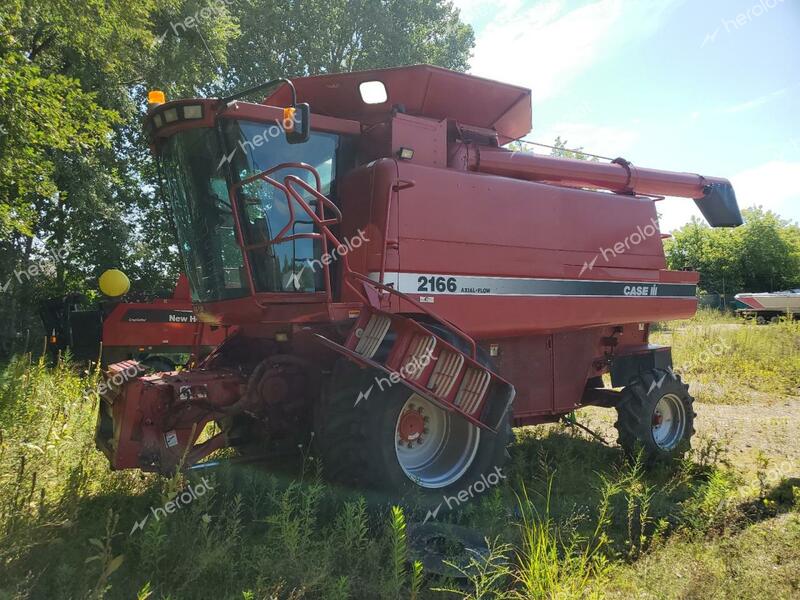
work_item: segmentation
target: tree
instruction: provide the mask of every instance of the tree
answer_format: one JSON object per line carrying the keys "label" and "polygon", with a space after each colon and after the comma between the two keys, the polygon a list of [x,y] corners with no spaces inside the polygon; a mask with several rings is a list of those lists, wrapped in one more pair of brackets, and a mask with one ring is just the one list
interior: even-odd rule
{"label": "tree", "polygon": [[781,219],[772,212],[765,212],[760,208],[742,210],[745,224],[735,229],[713,228],[696,219],[673,233],[673,238],[664,242],[668,266],[672,269],[694,269],[700,272],[700,289],[710,293],[765,292],[800,287],[800,229],[797,225]]}
{"label": "tree", "polygon": [[467,68],[474,37],[472,29],[459,20],[459,12],[448,2],[436,0],[290,0],[281,3],[268,0],[232,3],[232,11],[240,25],[242,34],[231,42],[228,48],[229,64],[222,86],[227,90],[252,85],[277,77],[331,73],[379,68],[418,63],[429,63],[462,71]]}
{"label": "tree", "polygon": [[[158,177],[141,130],[148,88],[163,88],[170,97],[216,95],[278,76],[291,76],[425,62],[465,70],[473,43],[472,29],[459,21],[459,12],[443,0],[289,0],[280,3],[263,0],[143,0],[132,3],[122,0],[6,0],[0,7],[0,233],[0,319],[4,324],[0,339],[32,325],[36,298],[94,287],[96,277],[109,266],[125,269],[137,289],[167,288],[175,280],[179,267],[175,242],[163,205],[156,196]],[[13,278],[51,251],[65,249],[63,256],[37,277],[18,285]]]}
{"label": "tree", "polygon": [[562,140],[558,135],[554,142],[550,155],[554,157],[563,158],[567,158],[579,160],[585,160],[594,162],[598,162],[597,158],[591,155],[582,152],[583,147],[579,147],[573,150],[567,148],[568,140]]}

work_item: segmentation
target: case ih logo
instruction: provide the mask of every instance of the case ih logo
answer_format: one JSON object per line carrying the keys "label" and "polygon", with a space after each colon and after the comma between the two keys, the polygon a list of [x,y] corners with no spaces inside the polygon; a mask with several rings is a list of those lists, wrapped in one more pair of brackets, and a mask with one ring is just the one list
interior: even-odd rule
{"label": "case ih logo", "polygon": [[658,292],[658,285],[626,285],[623,289],[623,294],[626,296],[657,296]]}

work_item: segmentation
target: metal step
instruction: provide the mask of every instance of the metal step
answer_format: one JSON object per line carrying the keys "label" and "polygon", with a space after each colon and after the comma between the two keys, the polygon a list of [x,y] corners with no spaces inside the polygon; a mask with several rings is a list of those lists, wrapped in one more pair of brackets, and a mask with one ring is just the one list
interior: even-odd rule
{"label": "metal step", "polygon": [[386,312],[373,306],[365,305],[344,344],[339,344],[319,334],[314,334],[321,342],[359,364],[383,372],[395,383],[406,387],[447,411],[457,413],[473,424],[491,430],[500,425],[514,396],[513,386],[478,362],[470,355],[415,320],[401,315]]}
{"label": "metal step", "polygon": [[387,315],[383,315],[376,313],[372,313],[367,324],[364,328],[359,337],[355,352],[367,358],[372,358],[382,343],[391,324],[391,320]]}
{"label": "metal step", "polygon": [[425,367],[432,359],[434,351],[437,345],[436,337],[432,335],[416,334],[413,338],[409,346],[409,350],[403,360],[404,372],[406,378],[416,381],[420,379],[425,371]]}
{"label": "metal step", "polygon": [[490,383],[491,375],[486,369],[468,368],[463,378],[458,392],[454,400],[454,404],[469,414],[473,414],[481,404]]}
{"label": "metal step", "polygon": [[430,389],[435,396],[444,398],[448,397],[453,387],[461,372],[464,362],[464,355],[460,353],[447,350],[443,350],[439,355],[433,372],[427,384],[427,388]]}

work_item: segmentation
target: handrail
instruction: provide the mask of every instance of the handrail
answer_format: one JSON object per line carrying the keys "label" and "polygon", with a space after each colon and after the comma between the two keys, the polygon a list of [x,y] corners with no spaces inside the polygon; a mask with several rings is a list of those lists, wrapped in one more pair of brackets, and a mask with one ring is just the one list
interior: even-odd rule
{"label": "handrail", "polygon": [[474,339],[455,324],[434,312],[417,301],[407,294],[395,289],[388,285],[377,282],[360,273],[350,270],[348,275],[365,282],[372,286],[388,293],[396,295],[402,299],[412,304],[447,328],[451,329],[465,341],[470,345],[473,361],[477,356],[476,351],[477,345]]}
{"label": "handrail", "polygon": [[[316,169],[304,163],[283,163],[246,179],[232,187],[230,193],[232,206],[235,212],[234,216],[241,236],[241,229],[236,206],[236,191],[248,183],[260,179],[282,190],[286,195],[290,213],[290,221],[272,241],[272,243],[294,239],[301,236],[306,237],[320,235],[315,233],[296,234],[284,238],[280,238],[295,221],[294,212],[291,206],[293,199],[320,230],[323,238],[338,247],[343,245],[329,229],[329,225],[342,222],[343,217],[339,208],[329,199],[321,193],[320,179]],[[376,281],[360,273],[353,271],[349,264],[347,253],[342,253],[343,273],[346,285],[367,304],[371,302],[365,291],[358,289],[349,279],[359,280],[386,294],[394,295],[411,304],[456,334],[469,344],[473,361],[477,358],[477,344],[473,338],[452,322],[442,317],[410,296],[380,281]],[[304,168],[314,174],[318,185],[316,190],[305,181],[295,175],[286,175],[282,184],[268,176],[273,172],[290,167]],[[302,187],[317,199],[321,216],[316,214],[292,184]],[[325,268],[327,291],[329,299],[331,295],[329,266],[323,262]],[[332,219],[324,219],[324,207],[330,208],[337,216]],[[244,252],[246,266],[252,287],[252,274],[246,252]],[[387,221],[390,216],[387,209]]]}
{"label": "handrail", "polygon": [[[257,299],[252,267],[249,256],[250,250],[302,238],[322,239],[325,244],[324,236],[313,232],[285,235],[292,227],[295,221],[294,210],[292,204],[293,199],[299,201],[300,206],[312,219],[319,226],[322,222],[295,191],[289,187],[288,182],[292,177],[302,182],[306,188],[316,196],[324,197],[321,193],[321,178],[315,168],[307,163],[296,162],[280,163],[271,168],[246,178],[232,186],[229,190],[229,198],[234,219],[239,245],[242,250],[244,264],[250,288],[250,295],[255,299],[257,306],[264,307]],[[289,213],[289,219],[285,227],[271,240],[254,244],[246,244],[237,200],[239,191],[245,186],[260,179],[285,193]],[[268,176],[276,171],[289,168],[297,168],[307,170],[313,175],[318,189],[314,191],[308,184],[296,176],[290,175],[285,178],[284,185]],[[329,302],[332,297],[328,265],[324,265],[326,278],[326,295]]]}
{"label": "handrail", "polygon": [[336,214],[336,219],[325,220],[322,214],[323,222],[342,223],[343,216],[340,210],[332,201],[322,194],[319,188],[315,189],[311,187],[308,183],[295,175],[289,175],[284,178],[284,183],[289,192],[294,195],[297,200],[303,202],[298,193],[291,187],[290,183],[294,183],[301,186],[325,206],[332,210]]}
{"label": "handrail", "polygon": [[297,168],[307,170],[314,176],[317,188],[317,189],[321,190],[321,177],[314,167],[305,162],[288,162],[284,163],[281,163],[271,168],[250,176],[234,185],[240,187],[265,176],[269,176],[276,171],[291,168]]}

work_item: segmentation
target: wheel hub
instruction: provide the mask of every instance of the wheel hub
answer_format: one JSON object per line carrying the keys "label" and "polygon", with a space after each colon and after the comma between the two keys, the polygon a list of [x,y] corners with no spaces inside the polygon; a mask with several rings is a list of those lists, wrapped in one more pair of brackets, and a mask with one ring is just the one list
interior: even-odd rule
{"label": "wheel hub", "polygon": [[651,429],[653,440],[659,448],[665,451],[670,451],[676,447],[683,438],[686,426],[686,414],[683,404],[679,398],[673,394],[665,394],[656,404],[651,421]]}
{"label": "wheel hub", "polygon": [[425,430],[425,420],[422,414],[423,408],[412,408],[404,411],[400,418],[397,429],[399,438],[401,442],[422,442],[422,437]]}
{"label": "wheel hub", "polygon": [[460,417],[451,414],[419,396],[412,394],[401,410],[397,418],[395,430],[395,449],[398,462],[405,475],[421,487],[430,489],[445,487],[459,480],[470,466],[477,452],[480,439],[480,429]]}

